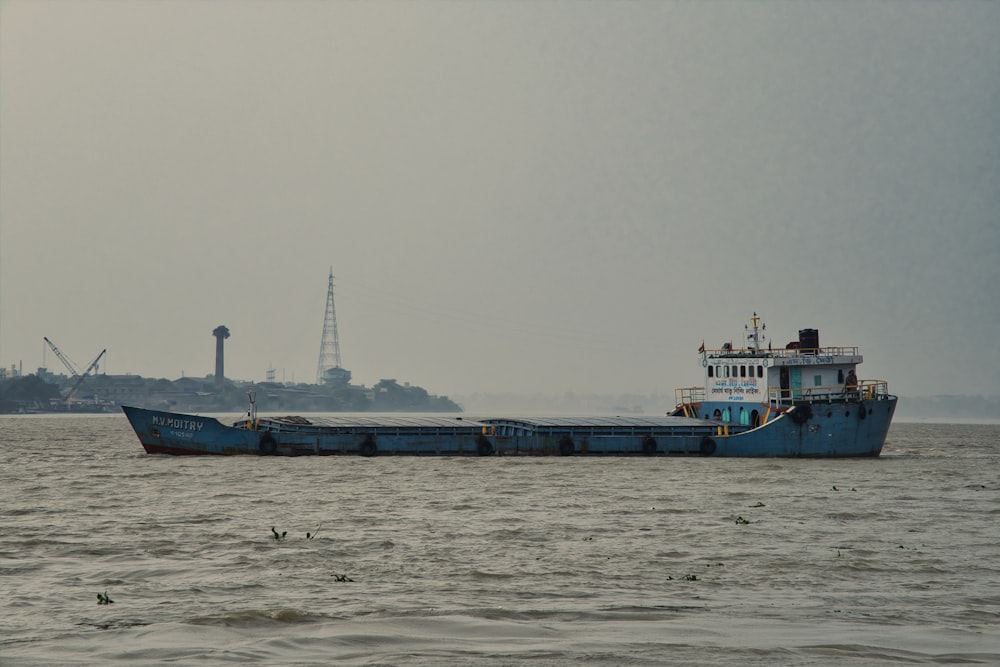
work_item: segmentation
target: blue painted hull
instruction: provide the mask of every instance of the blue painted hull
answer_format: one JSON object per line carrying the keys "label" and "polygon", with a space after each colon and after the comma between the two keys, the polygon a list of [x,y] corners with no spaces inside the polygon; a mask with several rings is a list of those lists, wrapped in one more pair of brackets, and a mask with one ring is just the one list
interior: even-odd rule
{"label": "blue painted hull", "polygon": [[810,404],[811,416],[800,424],[794,417],[794,412],[788,413],[762,427],[722,439],[718,444],[718,456],[798,457],[876,457],[881,454],[897,403],[895,395],[883,399],[858,402],[820,403]]}
{"label": "blue painted hull", "polygon": [[439,417],[383,418],[351,418],[277,417],[226,425],[213,418],[123,406],[123,410],[146,452],[179,455],[334,455],[489,456],[496,455],[559,456],[673,456],[678,455],[744,457],[873,457],[881,454],[896,405],[896,396],[886,396],[864,401],[819,402],[794,408],[755,428],[679,416],[662,417],[551,419],[526,418],[470,420]]}

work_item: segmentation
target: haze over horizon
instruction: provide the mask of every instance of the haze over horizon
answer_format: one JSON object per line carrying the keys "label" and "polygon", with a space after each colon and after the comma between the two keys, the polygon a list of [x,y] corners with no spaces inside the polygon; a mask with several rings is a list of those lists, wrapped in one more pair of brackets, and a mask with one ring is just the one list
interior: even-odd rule
{"label": "haze over horizon", "polygon": [[213,373],[216,325],[227,325],[226,375],[262,382],[269,367],[284,381],[315,381],[329,269],[333,267],[342,360],[359,384],[391,377],[437,394],[510,393],[668,394],[701,381],[696,348],[740,341],[750,314],[762,314],[776,346],[795,339],[800,328],[818,328],[822,345],[859,345],[865,358],[860,376],[885,379],[897,395],[996,394],[1000,328],[1000,119],[1000,4],[986,2],[772,3],[472,2],[43,2],[1,0],[0,5],[0,365],[63,370],[42,339],[46,335],[83,367],[107,347],[106,373],[175,378]]}

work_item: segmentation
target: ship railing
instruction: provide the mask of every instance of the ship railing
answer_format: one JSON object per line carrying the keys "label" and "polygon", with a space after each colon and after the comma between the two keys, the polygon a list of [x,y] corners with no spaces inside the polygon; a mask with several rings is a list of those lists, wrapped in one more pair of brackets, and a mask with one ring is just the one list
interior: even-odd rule
{"label": "ship railing", "polygon": [[861,380],[856,387],[843,385],[807,387],[794,387],[788,388],[768,387],[768,407],[785,407],[801,403],[825,403],[840,402],[850,400],[883,400],[889,398],[888,382],[884,380]]}
{"label": "ship railing", "polygon": [[682,411],[685,416],[692,417],[697,416],[697,411],[694,405],[702,403],[705,399],[705,387],[686,387],[684,388],[675,388],[675,409]]}
{"label": "ship railing", "polygon": [[704,350],[708,358],[738,358],[743,357],[766,358],[794,358],[808,356],[822,356],[826,357],[841,356],[859,356],[859,346],[833,346],[829,347],[809,348],[795,348],[761,349],[741,348],[737,349],[731,348]]}
{"label": "ship railing", "polygon": [[675,398],[677,406],[702,402],[705,398],[705,388],[703,387],[689,387],[675,388]]}

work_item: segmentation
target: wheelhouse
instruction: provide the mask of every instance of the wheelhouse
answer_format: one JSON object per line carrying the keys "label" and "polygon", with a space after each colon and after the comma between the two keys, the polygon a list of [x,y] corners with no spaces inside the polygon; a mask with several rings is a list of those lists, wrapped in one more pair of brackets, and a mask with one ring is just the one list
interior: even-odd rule
{"label": "wheelhouse", "polygon": [[889,398],[887,382],[880,380],[858,380],[857,367],[864,361],[857,346],[821,346],[817,329],[801,329],[797,340],[776,349],[764,333],[766,328],[755,312],[745,328],[746,336],[744,346],[737,348],[730,342],[717,349],[699,348],[700,363],[704,371],[704,386],[677,389],[677,414],[732,424],[759,426],[773,416],[797,404],[817,402],[838,402]]}

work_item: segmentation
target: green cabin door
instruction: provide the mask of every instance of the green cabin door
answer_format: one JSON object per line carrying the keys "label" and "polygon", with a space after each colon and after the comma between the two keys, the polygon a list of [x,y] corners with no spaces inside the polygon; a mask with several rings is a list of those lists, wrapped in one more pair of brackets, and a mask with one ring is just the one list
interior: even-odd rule
{"label": "green cabin door", "polygon": [[790,387],[792,391],[792,395],[793,399],[797,399],[801,398],[802,392],[801,393],[802,383],[802,367],[790,367]]}

